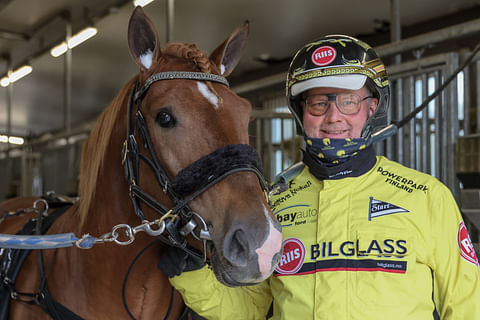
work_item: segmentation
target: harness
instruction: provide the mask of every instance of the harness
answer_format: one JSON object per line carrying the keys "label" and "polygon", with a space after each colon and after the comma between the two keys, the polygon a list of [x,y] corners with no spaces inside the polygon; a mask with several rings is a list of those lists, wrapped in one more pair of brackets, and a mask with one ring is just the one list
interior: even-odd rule
{"label": "harness", "polygon": [[[9,319],[10,307],[10,299],[20,301],[24,303],[38,305],[55,320],[82,320],[77,315],[53,299],[49,292],[43,260],[42,251],[38,249],[38,266],[40,281],[40,286],[37,292],[33,293],[19,292],[15,287],[16,280],[23,264],[32,250],[18,249],[9,248],[4,250],[0,268],[0,277],[1,281],[0,292],[0,319]],[[61,201],[55,201],[42,199],[44,206],[44,210],[40,211],[35,204],[33,209],[38,213],[38,217],[29,220],[16,235],[41,235],[46,233],[55,220],[71,207],[73,203]],[[47,215],[46,213],[49,207],[57,208],[54,212]],[[24,213],[20,210],[18,214]]]}

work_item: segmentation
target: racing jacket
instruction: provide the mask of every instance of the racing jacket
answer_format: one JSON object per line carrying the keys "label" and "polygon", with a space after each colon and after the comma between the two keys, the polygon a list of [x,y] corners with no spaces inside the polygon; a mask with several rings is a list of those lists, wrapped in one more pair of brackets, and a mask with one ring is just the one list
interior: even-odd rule
{"label": "racing jacket", "polygon": [[258,285],[229,289],[218,282],[208,267],[172,278],[171,282],[182,294],[187,305],[207,319],[264,319],[273,299],[273,319],[402,319],[480,319],[480,275],[477,258],[464,223],[455,201],[447,187],[433,177],[405,167],[384,157],[378,157],[373,167],[362,175],[335,180],[320,180],[315,178],[307,166],[290,182],[288,190],[272,199],[272,209],[282,226],[283,240],[283,255],[274,273],[269,279]]}

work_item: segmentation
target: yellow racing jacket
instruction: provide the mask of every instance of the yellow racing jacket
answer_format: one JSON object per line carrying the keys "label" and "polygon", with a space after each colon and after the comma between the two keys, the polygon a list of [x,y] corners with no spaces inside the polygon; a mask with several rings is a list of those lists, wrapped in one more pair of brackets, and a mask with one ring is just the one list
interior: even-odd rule
{"label": "yellow racing jacket", "polygon": [[419,319],[480,319],[480,274],[476,255],[456,203],[450,192],[441,182],[430,176],[408,168],[382,157],[377,157],[377,162],[368,172],[358,177],[318,181],[306,166],[289,184],[289,190],[272,199],[272,209],[282,225],[284,253],[273,275],[262,284],[238,288],[228,288],[217,282],[209,267],[185,273],[170,280],[181,293],[187,305],[207,319],[264,319],[273,300],[273,319],[333,319],[337,320],[368,319],[410,320]]}

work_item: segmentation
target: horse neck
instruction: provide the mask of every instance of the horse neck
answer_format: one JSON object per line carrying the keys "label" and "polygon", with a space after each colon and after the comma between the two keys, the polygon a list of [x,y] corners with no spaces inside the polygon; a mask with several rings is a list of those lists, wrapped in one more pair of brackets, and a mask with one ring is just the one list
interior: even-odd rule
{"label": "horse neck", "polygon": [[122,146],[126,136],[126,127],[127,105],[130,91],[134,83],[133,78],[120,92],[109,107],[101,115],[85,144],[82,159],[81,178],[85,179],[82,186],[81,180],[80,209],[81,220],[80,227],[87,230],[92,227],[98,230],[105,226],[111,228],[112,224],[124,223],[128,217],[133,215],[133,208],[129,196],[128,184],[124,176],[124,170],[122,164]]}

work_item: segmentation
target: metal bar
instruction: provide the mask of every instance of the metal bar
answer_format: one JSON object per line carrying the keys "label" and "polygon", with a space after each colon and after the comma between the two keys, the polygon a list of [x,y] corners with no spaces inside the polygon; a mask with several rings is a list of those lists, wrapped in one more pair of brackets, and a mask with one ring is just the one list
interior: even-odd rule
{"label": "metal bar", "polygon": [[263,151],[261,139],[262,135],[261,133],[262,123],[262,119],[260,118],[255,118],[255,139],[256,149],[259,155],[261,155],[262,159],[264,159],[263,164],[265,168],[265,160],[263,156]]}
{"label": "metal bar", "polygon": [[174,4],[175,4],[174,0],[167,0],[167,4],[166,2],[167,8],[167,19],[166,38],[166,42],[170,42],[173,40],[174,28]]}
{"label": "metal bar", "polygon": [[[446,167],[448,163],[447,158],[448,139],[447,128],[445,124],[447,120],[447,112],[445,95],[445,91],[443,91],[438,100],[437,109],[439,113],[436,123],[436,130],[440,137],[439,144],[438,142],[440,152],[436,154],[438,159],[439,169],[440,174],[439,179],[446,184],[447,180],[447,169]],[[441,72],[438,72],[436,78],[435,86],[437,89],[440,84],[445,76],[446,71],[444,66]]]}
{"label": "metal bar", "polygon": [[[72,49],[68,48],[64,55],[64,128],[67,133],[71,131],[71,97],[72,75]],[[72,36],[72,24],[70,19],[68,19],[65,26],[66,34],[65,40],[67,44]]]}
{"label": "metal bar", "polygon": [[475,75],[476,79],[476,126],[476,133],[480,133],[480,85],[480,60],[478,61],[477,61],[475,65],[476,67],[476,71]]}
{"label": "metal bar", "polygon": [[[471,65],[463,70],[463,110],[462,119],[463,117],[462,125],[459,129],[459,135],[462,128],[463,130],[463,135],[470,135],[470,115],[469,111],[471,103],[471,96],[470,96],[472,76],[471,75],[472,65]],[[460,116],[459,114],[459,120]],[[459,121],[460,126],[460,120]]]}
{"label": "metal bar", "polygon": [[[394,159],[394,145],[395,141],[392,137],[392,139],[389,139],[385,140],[384,149],[384,155],[390,159]],[[387,123],[391,123],[392,120],[394,116],[393,105],[387,110]],[[392,102],[395,95],[394,91],[392,90],[392,95],[390,98]],[[396,87],[393,84],[393,80],[392,83],[392,89]]]}
{"label": "metal bar", "polygon": [[[396,119],[402,119],[405,114],[403,104],[403,79],[398,79],[397,84],[397,92],[398,94],[396,98]],[[396,147],[397,155],[396,160],[402,164],[404,164],[404,132],[407,128],[400,128],[396,137]]]}
{"label": "metal bar", "polygon": [[[455,197],[458,198],[459,192],[459,185],[456,176],[455,147],[459,129],[458,114],[458,90],[457,81],[453,81],[447,88],[446,95],[447,104],[446,102],[447,114],[447,151],[446,149],[447,157],[447,163],[446,168],[447,172],[447,185],[450,189]],[[459,64],[459,58],[457,53],[451,53],[450,58],[447,62],[445,78],[446,77],[455,72]]]}
{"label": "metal bar", "polygon": [[[7,137],[11,137],[12,125],[12,107],[13,87],[13,83],[10,83],[7,87],[6,93],[7,123]],[[6,146],[7,149],[5,153],[6,155],[6,163],[7,167],[6,174],[6,181],[9,189],[12,183],[13,179],[12,169],[13,165],[10,157],[11,145],[8,140]],[[7,62],[8,63],[9,73],[11,72],[11,61],[9,58]]]}
{"label": "metal bar", "polygon": [[[429,136],[428,105],[427,108],[422,111],[422,116],[421,145],[422,145],[421,152],[422,161],[420,170],[427,173],[431,173],[431,170],[429,158],[430,142]],[[425,72],[421,77],[421,91],[422,101],[426,101],[425,100],[428,94],[427,93],[427,75]]]}
{"label": "metal bar", "polygon": [[[400,4],[399,0],[392,0],[390,1],[391,5],[390,16],[391,16],[390,31],[390,41],[393,42],[400,41],[401,39],[401,33],[400,10]],[[394,63],[397,64],[401,63],[401,55],[397,53],[394,57]]]}
{"label": "metal bar", "polygon": [[[409,133],[408,136],[408,156],[407,160],[408,166],[415,169],[418,168],[416,162],[416,117],[414,117],[413,121],[410,122],[408,126]],[[407,85],[407,102],[406,100],[408,112],[415,110],[415,97],[414,80],[414,76],[410,76],[406,79]]]}
{"label": "metal bar", "polygon": [[375,50],[379,56],[384,57],[404,52],[449,40],[451,40],[480,33],[480,19],[475,19],[460,24],[440,29],[402,40],[387,44],[375,47]]}
{"label": "metal bar", "polygon": [[264,137],[265,137],[264,141],[266,145],[265,148],[266,156],[267,154],[270,158],[268,164],[268,172],[267,170],[265,171],[269,173],[267,178],[271,180],[272,179],[274,175],[271,157],[275,155],[273,154],[272,139],[272,124],[271,120],[265,119],[263,120],[264,126]]}

